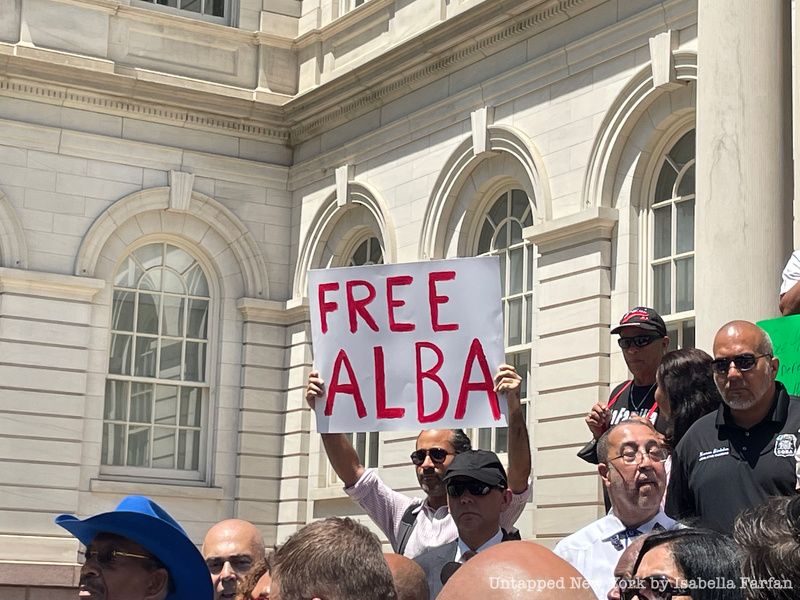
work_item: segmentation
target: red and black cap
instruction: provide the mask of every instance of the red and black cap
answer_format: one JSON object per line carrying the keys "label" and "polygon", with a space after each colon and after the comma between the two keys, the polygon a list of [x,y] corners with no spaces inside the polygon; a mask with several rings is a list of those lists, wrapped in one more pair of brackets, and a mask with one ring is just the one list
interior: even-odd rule
{"label": "red and black cap", "polygon": [[657,332],[662,337],[667,335],[666,326],[662,318],[654,309],[647,307],[634,307],[627,312],[622,318],[618,326],[611,330],[611,334],[617,334],[627,327],[637,327],[641,329]]}

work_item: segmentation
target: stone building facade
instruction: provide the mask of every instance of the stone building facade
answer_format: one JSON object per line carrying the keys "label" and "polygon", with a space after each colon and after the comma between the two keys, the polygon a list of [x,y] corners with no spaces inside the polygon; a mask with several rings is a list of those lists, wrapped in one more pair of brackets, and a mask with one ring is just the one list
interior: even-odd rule
{"label": "stone building facade", "polygon": [[[533,497],[519,524],[523,536],[550,545],[598,516],[603,505],[596,473],[574,455],[587,437],[582,415],[627,373],[607,330],[630,305],[653,304],[665,315],[675,345],[709,348],[714,329],[732,317],[755,319],[776,315],[778,275],[793,245],[792,131],[793,3],[768,0],[158,0],[0,0],[0,464],[0,597],[14,599],[75,597],[77,543],[52,524],[56,513],[90,514],[111,508],[124,494],[146,493],[169,509],[198,543],[211,523],[233,515],[255,522],[272,546],[310,520],[330,515],[360,515],[331,472],[303,398],[303,381],[313,361],[305,289],[308,268],[496,254],[503,259],[507,355],[523,374],[533,461]],[[356,435],[361,457],[397,489],[419,493],[408,459],[414,433]],[[504,430],[472,431],[477,445],[505,452]]]}

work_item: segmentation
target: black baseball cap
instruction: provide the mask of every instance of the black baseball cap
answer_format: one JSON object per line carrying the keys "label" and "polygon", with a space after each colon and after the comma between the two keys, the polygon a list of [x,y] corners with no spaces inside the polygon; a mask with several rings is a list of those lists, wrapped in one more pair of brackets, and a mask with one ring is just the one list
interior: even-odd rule
{"label": "black baseball cap", "polygon": [[637,327],[646,330],[656,331],[662,337],[667,335],[666,326],[662,318],[654,309],[647,307],[635,307],[631,309],[622,317],[618,326],[611,330],[611,334],[617,334],[627,327]]}
{"label": "black baseball cap", "polygon": [[455,455],[442,478],[444,482],[460,477],[473,479],[485,484],[495,486],[507,487],[507,477],[506,472],[499,458],[494,452],[483,450],[470,450]]}

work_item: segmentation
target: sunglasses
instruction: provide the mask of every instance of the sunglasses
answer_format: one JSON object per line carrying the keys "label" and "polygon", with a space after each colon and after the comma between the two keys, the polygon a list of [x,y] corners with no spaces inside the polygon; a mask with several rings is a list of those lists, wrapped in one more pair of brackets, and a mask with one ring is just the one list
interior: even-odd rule
{"label": "sunglasses", "polygon": [[426,457],[430,456],[431,460],[434,464],[439,464],[443,463],[447,456],[453,454],[442,448],[432,448],[430,449],[420,449],[413,452],[410,455],[412,463],[417,466],[421,466],[425,461]]}
{"label": "sunglasses", "polygon": [[729,357],[722,357],[714,359],[711,364],[713,369],[716,373],[723,374],[727,373],[732,362],[737,370],[741,372],[745,372],[751,370],[756,364],[759,358],[766,357],[772,358],[772,355],[767,353],[765,354],[757,355],[750,353],[745,353]]}
{"label": "sunglasses", "polygon": [[249,571],[253,564],[253,559],[248,556],[230,556],[226,557],[211,557],[206,560],[206,564],[210,572],[216,575],[222,571],[226,562],[230,564],[233,571],[237,573],[244,573]]}
{"label": "sunglasses", "polygon": [[638,336],[626,337],[621,337],[617,340],[619,347],[624,350],[630,348],[632,345],[638,348],[642,348],[650,344],[656,340],[662,339],[662,336],[654,335],[636,335]]}
{"label": "sunglasses", "polygon": [[[621,600],[671,600],[675,596],[690,596],[690,590],[672,585],[669,580],[665,575],[640,578],[629,580],[621,580],[618,584],[620,591]],[[628,584],[623,586],[624,583]]]}
{"label": "sunglasses", "polygon": [[465,492],[469,492],[472,496],[486,496],[494,489],[501,489],[496,487],[476,481],[459,481],[448,483],[446,487],[447,494],[452,497],[461,497]]}
{"label": "sunglasses", "polygon": [[113,567],[116,563],[118,558],[132,558],[149,561],[156,564],[161,564],[156,557],[148,555],[137,554],[111,549],[97,550],[88,548],[84,551],[78,553],[78,563],[83,564],[90,560],[94,560],[101,568],[106,568]]}

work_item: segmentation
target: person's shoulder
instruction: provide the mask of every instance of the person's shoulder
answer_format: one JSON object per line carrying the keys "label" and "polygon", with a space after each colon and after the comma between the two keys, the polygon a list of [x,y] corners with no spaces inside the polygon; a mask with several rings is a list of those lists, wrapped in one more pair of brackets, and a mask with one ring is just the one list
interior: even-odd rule
{"label": "person's shoulder", "polygon": [[559,548],[564,551],[574,551],[584,549],[592,546],[602,540],[603,523],[608,518],[608,514],[606,516],[592,522],[564,538],[556,545],[557,550]]}
{"label": "person's shoulder", "polygon": [[413,558],[414,561],[423,566],[440,561],[447,558],[451,553],[454,557],[458,543],[457,539],[442,545],[429,548],[425,550]]}

